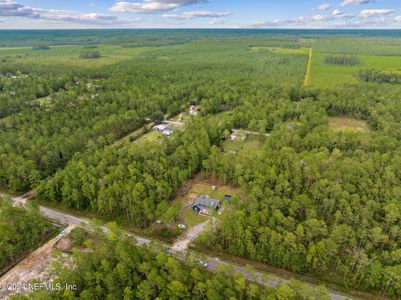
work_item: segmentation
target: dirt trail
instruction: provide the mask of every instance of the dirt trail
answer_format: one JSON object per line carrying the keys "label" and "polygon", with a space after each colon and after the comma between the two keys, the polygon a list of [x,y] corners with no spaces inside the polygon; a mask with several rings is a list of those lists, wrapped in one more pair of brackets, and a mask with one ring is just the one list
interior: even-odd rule
{"label": "dirt trail", "polygon": [[313,50],[314,49],[310,48],[309,53],[308,63],[306,72],[304,82],[304,86],[306,86],[310,84],[311,68],[312,64]]}
{"label": "dirt trail", "polygon": [[208,220],[204,222],[192,227],[188,229],[186,233],[176,241],[176,243],[171,247],[171,251],[174,252],[178,252],[187,250],[189,245],[193,240],[197,238],[200,233],[204,231],[211,220]]}
{"label": "dirt trail", "polygon": [[[59,235],[52,239],[34,251],[17,265],[0,278],[0,299],[5,299],[12,295],[24,293],[28,293],[30,291],[24,289],[24,286],[31,281],[40,277],[40,276],[49,266],[52,258],[51,254],[53,249],[62,238],[63,236]],[[63,235],[68,234],[76,225],[71,225],[63,231]],[[5,289],[5,288],[12,283],[13,287],[9,289]]]}

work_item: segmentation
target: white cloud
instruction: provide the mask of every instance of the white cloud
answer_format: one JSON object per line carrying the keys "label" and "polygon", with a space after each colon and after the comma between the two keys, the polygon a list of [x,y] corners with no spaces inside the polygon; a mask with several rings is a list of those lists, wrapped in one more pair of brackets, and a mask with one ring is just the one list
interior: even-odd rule
{"label": "white cloud", "polygon": [[102,14],[94,13],[85,13],[85,14],[74,11],[60,10],[51,9],[33,8],[23,5],[13,1],[8,0],[2,1],[0,0],[0,16],[9,17],[17,17],[34,18],[43,21],[68,22],[69,23],[81,23],[99,25],[106,25],[121,24],[126,22],[114,16]]}
{"label": "white cloud", "polygon": [[291,19],[277,19],[270,21],[256,21],[249,24],[248,25],[247,27],[257,28],[274,27],[286,25],[297,24],[304,24],[305,22],[305,18],[303,17],[297,17],[299,18]]}
{"label": "white cloud", "polygon": [[388,15],[395,12],[395,10],[393,9],[373,9],[369,10],[363,10],[360,12],[360,16],[364,18],[379,16]]}
{"label": "white cloud", "polygon": [[146,13],[154,13],[174,10],[179,7],[191,4],[204,2],[207,0],[145,0],[142,2],[132,2],[120,1],[115,3],[111,8],[112,11],[119,12]]}
{"label": "white cloud", "polygon": [[317,9],[320,10],[329,10],[331,7],[331,5],[327,3],[325,4],[323,4],[319,5]]}
{"label": "white cloud", "polygon": [[310,20],[318,22],[325,21],[329,19],[329,16],[325,15],[316,15],[310,18],[312,19]]}
{"label": "white cloud", "polygon": [[6,0],[7,1],[0,1],[0,16],[12,16],[29,17],[33,18],[34,17],[39,17],[38,13],[37,13],[31,8],[20,4],[15,2]]}
{"label": "white cloud", "polygon": [[54,21],[64,22],[75,23],[88,23],[92,24],[107,25],[105,24],[111,25],[117,23],[121,23],[121,21],[119,21],[117,17],[109,15],[100,14],[94,13],[87,13],[89,14],[67,15],[62,15],[64,14],[59,15],[47,16],[43,19]]}
{"label": "white cloud", "polygon": [[224,25],[226,22],[223,20],[213,19],[215,20],[211,20],[210,22],[210,25]]}
{"label": "white cloud", "polygon": [[185,12],[179,15],[175,14],[163,14],[162,16],[166,18],[181,20],[187,19],[202,18],[218,18],[230,16],[232,14],[229,12],[219,12],[199,11],[193,11],[189,12]]}
{"label": "white cloud", "polygon": [[346,7],[352,5],[359,5],[366,4],[374,2],[373,0],[345,0],[339,5],[342,7]]}
{"label": "white cloud", "polygon": [[395,22],[401,22],[401,16],[396,16],[394,19]]}
{"label": "white cloud", "polygon": [[347,14],[338,9],[334,9],[336,10],[332,11],[332,15],[337,18],[350,18],[355,16],[352,14]]}

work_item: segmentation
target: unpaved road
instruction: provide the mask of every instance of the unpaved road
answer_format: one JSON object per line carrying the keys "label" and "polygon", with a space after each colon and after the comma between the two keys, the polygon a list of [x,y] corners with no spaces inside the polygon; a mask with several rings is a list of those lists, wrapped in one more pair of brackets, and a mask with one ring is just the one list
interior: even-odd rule
{"label": "unpaved road", "polygon": [[[251,280],[255,280],[261,284],[275,287],[283,283],[287,283],[288,280],[279,276],[257,271],[252,274],[249,274],[246,267],[235,264],[231,262],[218,259],[214,257],[207,257],[208,265],[207,269],[212,272],[216,271],[219,264],[223,264],[232,266],[236,272],[243,274],[244,278]],[[23,274],[33,272],[32,275],[37,274],[31,269],[34,269],[36,264],[43,265],[43,260],[51,251],[53,243],[56,243],[57,239],[56,238],[35,251],[28,264],[25,263],[25,260],[7,273],[0,279],[0,283],[6,280],[17,280],[19,276],[24,276],[21,278],[29,278],[29,276]],[[81,224],[86,225],[90,224],[89,220],[85,218],[77,217],[58,211],[41,206],[39,207],[42,213],[50,218],[60,222],[65,223],[73,227]],[[188,253],[188,250],[181,250],[172,248],[168,248],[168,245],[164,245],[168,251],[170,253],[179,259],[184,259],[186,254]],[[354,299],[356,298],[330,289],[329,293],[332,300],[342,300],[347,298]],[[125,233],[135,239],[138,245],[148,245],[155,241],[149,239],[140,237],[130,233]],[[29,198],[21,197],[17,197],[13,198],[14,204],[20,204],[24,205],[26,202],[34,193],[27,194]],[[189,234],[189,238],[199,230],[202,230],[207,225],[207,221],[205,226],[204,223]],[[102,227],[105,232],[109,231],[107,227]],[[315,285],[305,282],[311,286]]]}
{"label": "unpaved road", "polygon": [[212,220],[208,220],[204,222],[190,228],[187,231],[182,237],[178,238],[178,239],[175,244],[170,249],[174,252],[185,251],[187,250],[190,243],[195,239],[196,239],[199,234],[205,230],[207,226]]}
{"label": "unpaved road", "polygon": [[[52,251],[62,237],[60,234],[37,249],[24,259],[17,265],[0,278],[0,299],[5,299],[9,296],[28,292],[26,284],[31,281],[38,278],[50,264]],[[64,235],[69,233],[76,225],[70,225],[63,231]]]}

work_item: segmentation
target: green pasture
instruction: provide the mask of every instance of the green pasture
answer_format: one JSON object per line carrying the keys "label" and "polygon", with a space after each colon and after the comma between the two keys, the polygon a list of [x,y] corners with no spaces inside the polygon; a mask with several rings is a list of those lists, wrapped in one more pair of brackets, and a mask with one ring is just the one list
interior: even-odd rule
{"label": "green pasture", "polygon": [[[125,48],[113,45],[98,45],[98,48],[88,49],[83,46],[53,46],[48,50],[32,50],[32,48],[0,48],[0,60],[13,63],[50,65],[63,65],[83,67],[97,67],[116,63],[136,57],[141,53],[149,49],[150,48]],[[85,52],[88,51],[98,51],[102,56],[101,58],[93,59],[80,59],[79,56],[81,52]]]}
{"label": "green pasture", "polygon": [[314,52],[312,60],[312,70],[310,76],[310,85],[316,87],[323,88],[330,87],[334,87],[341,84],[357,83],[358,81],[355,76],[358,71],[366,69],[373,69],[381,71],[396,72],[401,72],[401,56],[379,56],[361,55],[357,56],[360,60],[362,64],[351,66],[325,64],[324,59],[329,55],[327,54]]}

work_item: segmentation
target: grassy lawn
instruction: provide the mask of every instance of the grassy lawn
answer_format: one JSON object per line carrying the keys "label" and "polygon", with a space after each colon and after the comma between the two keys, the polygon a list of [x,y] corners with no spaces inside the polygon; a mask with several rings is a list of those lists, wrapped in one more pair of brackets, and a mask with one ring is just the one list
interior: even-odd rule
{"label": "grassy lawn", "polygon": [[271,47],[251,47],[251,50],[254,51],[262,51],[266,50],[270,51],[274,53],[285,54],[301,54],[308,55],[309,53],[309,48],[289,48]]}
{"label": "grassy lawn", "polygon": [[157,143],[161,141],[164,137],[160,132],[152,131],[150,131],[144,135],[136,140],[135,139],[135,143],[142,143],[146,142],[151,143]]}
{"label": "grassy lawn", "polygon": [[375,69],[380,71],[401,72],[401,57],[397,56],[373,56],[363,55],[357,56],[360,60],[362,64],[352,66],[332,65],[324,63],[324,59],[328,54],[314,52],[312,62],[312,68],[310,84],[316,87],[334,87],[339,84],[356,83],[359,81],[355,78],[355,74],[360,70],[369,69]]}
{"label": "grassy lawn", "polygon": [[354,131],[368,132],[371,130],[368,124],[364,121],[348,117],[330,117],[329,120],[329,127],[337,131],[351,130]]}
{"label": "grassy lawn", "polygon": [[184,194],[178,195],[174,202],[175,203],[179,203],[181,207],[180,215],[184,224],[188,227],[194,226],[207,220],[207,217],[198,215],[192,208],[193,203],[198,196],[204,195],[208,195],[213,198],[221,201],[222,205],[222,210],[228,204],[224,200],[224,195],[229,194],[233,196],[236,195],[242,198],[243,196],[240,190],[229,186],[217,186],[217,190],[213,190],[211,185],[206,183],[201,182],[197,182],[191,185],[188,191]]}
{"label": "grassy lawn", "polygon": [[264,142],[266,138],[265,136],[253,135],[248,135],[245,141],[244,142],[236,141],[231,141],[231,139],[229,139],[225,142],[223,147],[225,152],[234,152],[242,154],[254,154],[260,151],[260,150],[263,146]]}
{"label": "grassy lawn", "polygon": [[[93,49],[87,49],[82,46],[54,46],[47,50],[33,50],[30,48],[0,48],[0,59],[5,59],[9,62],[13,62],[27,64],[55,65],[63,65],[83,67],[98,67],[104,65],[112,64],[132,58],[151,48],[123,48],[119,46],[111,45],[98,45],[98,47]],[[80,53],[86,51],[98,51],[103,56],[97,59],[79,59]]]}
{"label": "grassy lawn", "polygon": [[6,196],[8,197],[12,197],[17,196],[17,194],[12,192],[5,187],[1,185],[0,186],[0,195]]}

